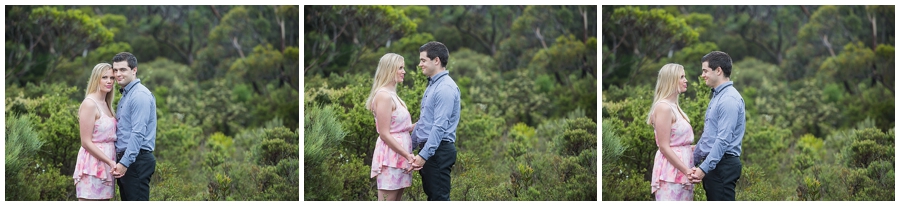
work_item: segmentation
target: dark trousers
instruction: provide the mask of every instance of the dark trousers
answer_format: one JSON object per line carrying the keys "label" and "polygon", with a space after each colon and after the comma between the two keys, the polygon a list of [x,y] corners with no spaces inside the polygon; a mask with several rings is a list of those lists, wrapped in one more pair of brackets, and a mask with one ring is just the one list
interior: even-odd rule
{"label": "dark trousers", "polygon": [[706,193],[707,201],[735,201],[735,190],[736,184],[741,175],[742,165],[739,157],[725,154],[713,170],[706,174],[702,181]]}
{"label": "dark trousers", "polygon": [[[124,176],[117,179],[117,183],[119,190],[120,197],[122,201],[149,201],[150,183],[151,178],[155,170],[156,160],[154,155],[150,152],[145,150],[141,150],[134,161],[127,169]],[[117,160],[121,158],[121,154],[117,154]]]}
{"label": "dark trousers", "polygon": [[420,172],[422,180],[423,189],[428,198],[428,201],[449,201],[451,182],[450,174],[452,166],[455,164],[457,153],[454,143],[445,141],[440,143],[435,152],[426,162]]}

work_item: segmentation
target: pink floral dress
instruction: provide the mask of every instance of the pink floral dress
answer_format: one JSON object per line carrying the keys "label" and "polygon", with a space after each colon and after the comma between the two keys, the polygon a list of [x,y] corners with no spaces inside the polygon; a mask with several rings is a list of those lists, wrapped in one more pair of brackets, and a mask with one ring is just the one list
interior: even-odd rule
{"label": "pink floral dress", "polygon": [[[693,200],[693,185],[688,179],[688,174],[684,174],[680,171],[672,164],[668,160],[659,150],[657,150],[654,161],[651,184],[651,193],[655,194],[656,200],[666,200],[689,201]],[[691,146],[694,136],[691,126],[682,115],[675,112],[680,110],[670,103],[664,102],[671,107],[677,121],[672,126],[670,136],[666,137],[655,136],[658,147],[659,145],[659,138],[670,138],[670,145],[676,156],[680,158],[689,167],[693,165],[692,156],[692,150]],[[663,106],[663,104],[658,104],[658,106]]]}
{"label": "pink floral dress", "polygon": [[[379,136],[377,140],[373,154],[371,170],[371,177],[376,177],[377,189],[382,190],[395,190],[405,188],[411,186],[412,173],[406,174],[404,168],[410,167],[410,164],[402,153],[399,154],[390,148]],[[412,153],[412,146],[410,134],[413,128],[410,114],[405,106],[399,103],[399,97],[393,92],[382,90],[381,92],[386,92],[390,93],[392,97],[392,101],[396,108],[391,114],[390,135],[401,144],[402,148],[406,149],[406,153]]]}
{"label": "pink floral dress", "polygon": [[[76,190],[76,197],[86,199],[112,199],[115,191],[115,180],[111,173],[112,170],[108,164],[91,155],[88,151],[81,147],[78,153],[75,169],[73,176]],[[100,117],[95,123],[92,135],[92,142],[106,155],[115,161],[115,153],[116,129],[117,119],[108,116],[100,109],[101,113]],[[88,98],[95,102],[92,98]]]}

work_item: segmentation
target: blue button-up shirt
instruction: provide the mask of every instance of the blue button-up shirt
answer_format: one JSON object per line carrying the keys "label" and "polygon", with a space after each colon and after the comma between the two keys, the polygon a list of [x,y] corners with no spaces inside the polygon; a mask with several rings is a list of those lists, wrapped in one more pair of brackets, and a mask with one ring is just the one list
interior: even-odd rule
{"label": "blue button-up shirt", "polygon": [[701,163],[699,167],[704,173],[709,174],[710,171],[716,168],[717,163],[722,159],[723,155],[727,154],[739,157],[741,154],[741,149],[742,141],[745,131],[746,120],[745,115],[745,105],[742,97],[734,87],[732,81],[729,81],[711,90],[713,95],[709,103],[705,120],[704,130],[693,154],[694,162],[698,162],[705,157],[705,160]]}
{"label": "blue button-up shirt", "polygon": [[434,155],[436,149],[442,141],[455,142],[456,136],[456,131],[460,117],[460,91],[456,83],[449,75],[449,71],[443,71],[430,78],[423,97],[421,101],[421,110],[419,119],[411,135],[414,145],[420,145],[424,143],[418,155],[427,160]]}
{"label": "blue button-up shirt", "polygon": [[151,151],[155,149],[156,129],[157,125],[156,106],[155,98],[147,88],[140,83],[140,79],[136,79],[123,88],[122,92],[122,96],[117,106],[117,112],[116,114],[118,123],[116,132],[117,138],[115,144],[117,153],[124,152],[122,158],[118,161],[127,168],[133,163],[141,149]]}

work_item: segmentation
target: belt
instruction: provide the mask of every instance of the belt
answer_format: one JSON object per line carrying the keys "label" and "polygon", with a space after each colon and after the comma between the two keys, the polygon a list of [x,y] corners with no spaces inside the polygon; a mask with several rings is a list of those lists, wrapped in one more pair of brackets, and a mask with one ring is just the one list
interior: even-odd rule
{"label": "belt", "polygon": [[[703,158],[702,158],[697,162],[695,162],[695,167],[699,167],[702,163],[703,162],[705,161],[706,157],[705,155]],[[738,157],[736,156],[731,154],[725,153],[720,160],[725,159],[727,157]]]}
{"label": "belt", "polygon": [[[152,154],[153,151],[145,150],[146,149],[141,149],[139,152],[139,154]],[[120,158],[124,155],[124,151],[122,152],[118,152],[116,153],[117,159],[117,160],[122,159]]]}

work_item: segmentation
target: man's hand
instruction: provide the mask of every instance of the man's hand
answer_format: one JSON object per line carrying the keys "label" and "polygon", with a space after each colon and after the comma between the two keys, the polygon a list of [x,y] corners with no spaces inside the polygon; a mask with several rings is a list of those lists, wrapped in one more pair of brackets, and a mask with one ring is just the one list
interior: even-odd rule
{"label": "man's hand", "polygon": [[114,176],[116,176],[120,174],[117,169],[117,164],[115,162],[106,163],[110,166],[110,173]]}
{"label": "man's hand", "polygon": [[692,182],[697,183],[701,182],[704,177],[705,177],[705,173],[700,169],[695,167],[694,169],[693,167],[693,172],[691,175]]}
{"label": "man's hand", "polygon": [[683,171],[681,171],[684,175],[685,173],[686,178],[688,178],[688,181],[692,183],[694,180],[693,176],[692,173],[693,175],[693,170],[689,169],[687,172]]}
{"label": "man's hand", "polygon": [[119,162],[114,170],[114,171],[118,171],[118,174],[114,173],[116,172],[113,173],[115,178],[120,178],[124,176],[127,170],[127,167],[126,167],[120,163]]}
{"label": "man's hand", "polygon": [[426,161],[421,156],[417,155],[414,158],[413,166],[415,169],[416,170],[420,170],[424,165]]}

